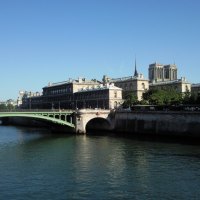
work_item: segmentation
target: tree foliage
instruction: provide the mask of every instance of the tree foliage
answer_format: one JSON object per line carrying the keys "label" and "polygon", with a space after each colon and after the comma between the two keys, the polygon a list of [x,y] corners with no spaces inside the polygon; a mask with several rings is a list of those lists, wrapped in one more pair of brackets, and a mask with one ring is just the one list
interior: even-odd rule
{"label": "tree foliage", "polygon": [[123,105],[123,107],[127,108],[132,106],[133,105],[137,104],[138,102],[137,96],[132,92],[125,94],[125,98],[123,99],[125,99]]}
{"label": "tree foliage", "polygon": [[6,110],[7,108],[6,104],[0,104],[0,110]]}
{"label": "tree foliage", "polygon": [[1,112],[3,110],[10,110],[8,111],[15,109],[15,106],[14,105],[9,103],[9,104],[2,103],[4,104],[0,104],[0,108]]}
{"label": "tree foliage", "polygon": [[173,90],[150,90],[143,94],[143,100],[147,101],[149,104],[154,105],[174,105],[181,104],[183,99],[182,96],[182,94],[172,89]]}
{"label": "tree foliage", "polygon": [[200,104],[200,93],[191,93],[193,94],[189,93],[185,93],[184,96],[183,103],[186,104]]}

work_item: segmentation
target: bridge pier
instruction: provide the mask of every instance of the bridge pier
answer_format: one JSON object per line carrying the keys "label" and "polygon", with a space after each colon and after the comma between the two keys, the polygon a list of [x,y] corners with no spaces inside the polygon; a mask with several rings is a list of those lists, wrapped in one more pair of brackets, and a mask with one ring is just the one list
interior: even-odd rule
{"label": "bridge pier", "polygon": [[83,118],[83,117],[78,115],[77,117],[76,115],[76,133],[81,134],[86,134],[86,125],[85,118]]}
{"label": "bridge pier", "polygon": [[[86,134],[86,128],[89,121],[94,120],[94,119],[99,120],[98,127],[99,128],[95,127],[94,126],[94,130],[96,128],[99,130],[110,130],[113,128],[113,124],[111,119],[110,118],[110,110],[104,110],[98,109],[100,110],[88,109],[81,109],[76,112],[75,119],[75,125],[76,133],[81,134]],[[108,123],[107,124],[108,126],[106,127],[103,125],[101,120]]]}

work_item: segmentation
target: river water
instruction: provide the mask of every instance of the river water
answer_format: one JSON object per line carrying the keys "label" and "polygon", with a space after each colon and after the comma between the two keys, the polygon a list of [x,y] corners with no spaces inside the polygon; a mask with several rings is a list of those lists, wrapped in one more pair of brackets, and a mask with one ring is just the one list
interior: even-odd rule
{"label": "river water", "polygon": [[200,199],[200,145],[195,145],[146,141],[102,135],[94,136],[56,135],[56,133],[51,134],[44,130],[38,129],[7,126],[0,126],[0,199],[13,200],[53,200],[76,199],[122,200],[129,199],[134,200],[145,199],[170,199],[183,200]]}

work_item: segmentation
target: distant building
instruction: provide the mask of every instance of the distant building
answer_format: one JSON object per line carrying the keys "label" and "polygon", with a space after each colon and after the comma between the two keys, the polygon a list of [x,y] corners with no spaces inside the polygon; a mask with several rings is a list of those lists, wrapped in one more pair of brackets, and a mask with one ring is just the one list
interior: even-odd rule
{"label": "distant building", "polygon": [[7,106],[9,105],[16,106],[17,104],[17,102],[16,101],[12,99],[9,99],[5,101],[0,101],[0,104],[3,104]]}
{"label": "distant building", "polygon": [[116,87],[112,84],[103,85],[101,82],[96,80],[97,79],[87,80],[84,78],[80,78],[76,80],[71,80],[57,83],[50,83],[45,87],[43,89],[43,95],[39,96],[30,95],[22,98],[22,107],[32,109],[63,109],[90,108],[94,108],[111,109],[120,106],[122,103],[122,89]]}
{"label": "distant building", "polygon": [[37,96],[35,97],[41,96],[41,93],[37,92],[33,93],[35,92],[22,91],[19,91],[19,95],[17,99],[17,106],[20,108],[23,102],[24,101],[29,97],[34,97]]}
{"label": "distant building", "polygon": [[146,92],[149,88],[149,81],[145,79],[144,78],[142,74],[138,74],[138,76],[133,76],[118,78],[109,80],[113,83],[118,87],[123,89],[123,97],[125,97],[127,93],[131,93],[131,92],[136,95],[136,96],[139,101],[142,100],[142,96],[144,92]]}
{"label": "distant building", "polygon": [[178,92],[184,93],[186,92],[190,92],[191,90],[191,84],[183,77],[180,79],[169,81],[160,82],[154,83],[150,83],[149,86],[150,89],[155,89],[166,90],[170,90],[172,89]]}
{"label": "distant building", "polygon": [[[118,78],[110,78],[104,75],[102,81],[99,81],[95,79],[89,80],[84,79],[86,78],[70,79],[66,81],[55,83],[49,83],[48,86],[43,87],[43,93],[35,92],[37,93],[27,92],[20,92],[18,100],[18,104],[21,108],[36,109],[60,109],[93,108],[101,108],[110,109],[118,107],[122,104],[125,97],[127,93],[131,93],[135,94],[138,100],[142,100],[143,93],[144,93],[150,89],[161,89],[168,90],[173,89],[179,92],[183,93],[191,91],[191,85],[185,78],[177,79],[178,70],[176,64],[171,64],[165,65],[157,63],[150,64],[148,69],[149,73],[149,79],[145,79],[144,76],[137,71],[136,60],[135,63],[135,67],[133,76],[124,77]],[[192,92],[200,91],[200,85],[192,85]]]}
{"label": "distant building", "polygon": [[126,77],[111,79],[106,76],[103,77],[103,82],[104,84],[108,82],[114,83],[115,85],[116,86],[123,89],[123,98],[125,98],[126,94],[131,92],[136,95],[136,96],[139,101],[143,99],[142,98],[143,93],[149,90],[149,80],[145,79],[143,75],[137,72],[136,61],[135,62],[135,67],[134,76],[130,76]]}
{"label": "distant building", "polygon": [[157,63],[157,62],[154,63],[149,65],[149,79],[150,83],[161,82],[163,82],[177,80],[177,75],[178,71],[176,65],[174,64],[165,65]]}
{"label": "distant building", "polygon": [[112,109],[120,107],[123,102],[122,99],[122,89],[115,86],[113,85],[115,84],[109,84],[103,85],[101,84],[95,88],[79,90],[79,91],[74,93],[76,107],[79,108],[95,108]]}
{"label": "distant building", "polygon": [[154,63],[149,65],[149,89],[157,89],[168,90],[173,89],[177,91],[183,93],[192,91],[191,90],[191,84],[187,81],[185,77],[183,77],[180,79],[177,78],[178,69],[177,68],[175,64],[164,65],[162,64]]}
{"label": "distant building", "polygon": [[19,96],[17,100],[17,104],[19,108],[27,108],[31,109],[31,105],[32,99],[36,99],[41,101],[40,99],[42,94],[39,92],[24,91],[20,91],[19,94]]}
{"label": "distant building", "polygon": [[191,93],[194,94],[200,95],[200,83],[196,84],[192,84],[191,87]]}

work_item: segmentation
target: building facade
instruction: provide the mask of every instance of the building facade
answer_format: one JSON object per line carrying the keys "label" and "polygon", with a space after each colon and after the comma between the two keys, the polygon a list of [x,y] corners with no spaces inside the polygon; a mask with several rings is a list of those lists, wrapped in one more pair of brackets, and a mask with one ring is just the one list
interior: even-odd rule
{"label": "building facade", "polygon": [[102,85],[101,82],[94,79],[92,80],[87,80],[84,78],[80,78],[76,80],[69,79],[71,80],[62,82],[49,84],[43,88],[43,94],[39,96],[33,95],[24,95],[22,99],[22,108],[35,109],[70,109],[93,108],[112,109],[122,105],[122,89],[114,86],[113,84]]}
{"label": "building facade", "polygon": [[160,64],[155,62],[155,63],[149,65],[149,89],[155,89],[168,90],[172,90],[172,89],[178,92],[183,93],[187,92],[191,92],[191,84],[187,81],[185,77],[181,77],[181,79],[179,79],[177,78],[178,70],[176,65],[174,64],[170,64],[166,65]]}
{"label": "building facade", "polygon": [[144,78],[144,76],[143,75],[138,73],[137,71],[136,60],[135,62],[135,69],[134,74],[135,75],[126,77],[118,78],[108,78],[108,77],[104,75],[103,79],[102,79],[104,84],[110,82],[110,83],[114,83],[115,85],[116,86],[123,89],[123,97],[124,99],[127,93],[132,93],[136,96],[139,101],[142,100],[143,93],[149,90],[149,80]]}
{"label": "building facade", "polygon": [[192,84],[191,87],[191,93],[194,94],[198,95],[199,97],[200,93],[200,83],[196,84]]}
{"label": "building facade", "polygon": [[167,65],[160,64],[156,62],[154,63],[149,65],[149,79],[150,83],[158,82],[162,82],[169,81],[177,80],[177,76],[178,70],[175,64],[171,64]]}
{"label": "building facade", "polygon": [[143,78],[145,77],[141,74],[136,75],[138,76],[132,76],[119,78],[115,79],[111,79],[111,83],[112,82],[118,87],[123,89],[123,97],[125,97],[127,93],[131,93],[131,92],[136,96],[139,101],[142,100],[143,93],[149,90],[149,81],[146,79]]}
{"label": "building facade", "polygon": [[79,108],[95,108],[112,109],[120,107],[123,102],[122,97],[122,89],[118,87],[114,86],[114,84],[107,84],[105,85],[101,84],[95,88],[87,89],[82,89],[74,93],[76,107]]}
{"label": "building facade", "polygon": [[[140,102],[143,98],[143,94],[150,89],[175,90],[182,93],[191,92],[191,84],[184,78],[178,79],[177,76],[178,70],[175,64],[171,64],[165,65],[157,63],[150,64],[148,69],[149,73],[149,79],[145,79],[143,75],[138,73],[136,66],[136,60],[135,63],[135,70],[133,76],[124,77],[120,78],[110,78],[104,75],[102,81],[99,81],[95,79],[89,80],[84,79],[86,78],[70,79],[67,81],[55,83],[49,83],[47,86],[43,87],[43,93],[35,92],[37,93],[27,92],[20,92],[19,105],[22,103],[21,108],[36,109],[61,109],[94,108],[111,109],[119,107],[123,102],[127,93],[133,93],[137,98]],[[198,84],[192,86],[192,92],[200,91],[200,85]]]}
{"label": "building facade", "polygon": [[150,83],[149,85],[149,89],[153,89],[166,90],[174,90],[178,92],[183,93],[190,92],[191,90],[191,85],[186,79],[182,77],[183,78],[171,81],[167,81],[154,83]]}

